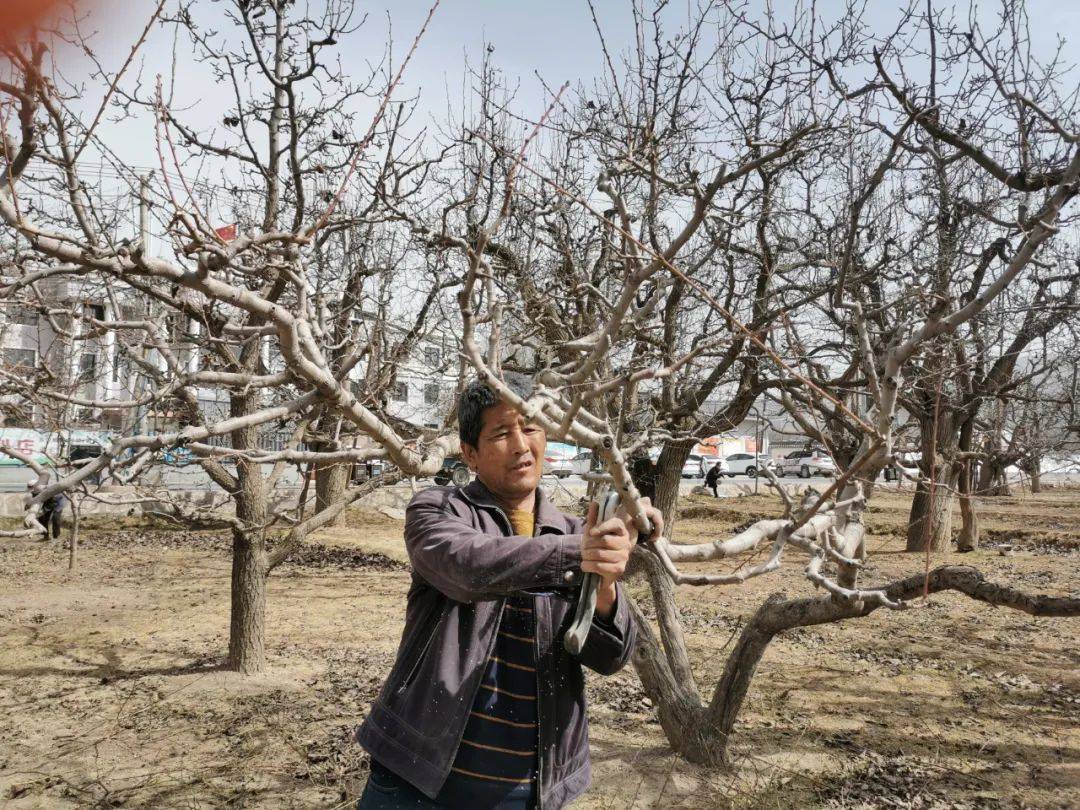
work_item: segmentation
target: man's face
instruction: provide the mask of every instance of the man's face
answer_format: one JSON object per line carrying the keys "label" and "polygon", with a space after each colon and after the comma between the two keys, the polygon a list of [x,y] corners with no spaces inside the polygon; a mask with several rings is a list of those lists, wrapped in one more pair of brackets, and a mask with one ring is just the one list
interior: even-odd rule
{"label": "man's face", "polygon": [[502,402],[483,411],[482,424],[477,448],[463,443],[462,451],[465,461],[492,493],[511,506],[533,495],[540,481],[543,457],[546,445],[546,435],[542,428],[526,422],[523,416],[508,405]]}

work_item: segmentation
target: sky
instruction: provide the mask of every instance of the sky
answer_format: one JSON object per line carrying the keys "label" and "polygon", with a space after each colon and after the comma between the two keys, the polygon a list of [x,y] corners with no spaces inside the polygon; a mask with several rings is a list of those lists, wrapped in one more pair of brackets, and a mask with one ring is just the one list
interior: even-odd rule
{"label": "sky", "polygon": [[[421,120],[436,122],[445,117],[447,105],[460,110],[466,63],[478,64],[486,47],[492,47],[492,58],[510,82],[517,82],[516,110],[527,118],[535,118],[546,108],[549,98],[544,85],[554,88],[567,81],[588,86],[606,70],[587,1],[579,0],[442,0],[397,92],[398,99],[419,93]],[[344,72],[359,76],[368,74],[370,62],[381,60],[388,37],[392,41],[395,62],[400,61],[430,9],[430,0],[356,0],[359,11],[368,15],[365,25],[338,45]],[[89,15],[83,30],[96,30],[95,48],[108,71],[119,69],[157,0],[78,0]],[[182,46],[176,53],[177,108],[196,126],[218,127],[232,100],[228,88],[219,86]],[[106,119],[97,132],[129,164],[148,167],[158,166],[152,116],[146,115],[119,123]],[[1044,52],[1053,47],[1059,35],[1080,37],[1080,3],[1073,0],[1028,0],[1035,49]],[[124,81],[141,76],[144,89],[149,90],[159,72],[167,83],[173,72],[174,37],[170,29],[154,29]],[[630,48],[634,38],[630,0],[593,0],[609,49],[615,53]],[[889,31],[899,17],[895,0],[870,0],[867,21],[878,33]],[[225,27],[220,0],[198,0],[194,4],[195,16],[205,28]],[[87,69],[86,58],[70,47],[56,57],[67,76],[76,79]],[[688,0],[672,0],[666,12],[672,31],[688,16]],[[828,20],[843,11],[843,0],[816,0],[817,12]],[[778,20],[786,20],[799,0],[771,0]],[[980,2],[980,18],[991,19],[1000,2]],[[100,90],[82,100],[91,115],[100,102]],[[744,0],[750,9],[765,9],[765,0]],[[355,128],[362,132],[368,120],[361,109]],[[1080,47],[1071,48],[1070,60],[1080,62]],[[298,0],[318,8],[323,0]],[[934,0],[935,7],[951,5],[943,0]]]}
{"label": "sky", "polygon": [[[565,81],[590,83],[605,70],[587,0],[443,0],[406,74],[398,95],[420,92],[422,106],[437,116],[445,109],[445,98],[459,98],[467,58],[475,65],[490,44],[495,62],[508,76],[520,80],[518,100],[522,113],[546,107],[544,87],[537,74],[552,88]],[[363,28],[341,44],[340,53],[345,70],[362,76],[368,59],[380,57],[389,32],[398,60],[408,48],[430,7],[430,0],[357,1],[358,9],[369,16]],[[97,41],[104,62],[116,69],[121,63],[156,2],[152,0],[78,0],[93,11],[90,24],[100,32]],[[1028,0],[1033,39],[1039,50],[1051,48],[1059,34],[1080,39],[1080,3],[1073,0]],[[610,49],[617,52],[633,44],[633,27],[629,0],[593,0]],[[203,108],[220,111],[228,102],[227,90],[206,81],[180,52],[181,74],[189,73],[189,101],[199,100]],[[171,37],[166,30],[154,32],[137,65],[150,81],[155,72],[170,73]],[[868,20],[877,31],[887,31],[899,17],[895,0],[870,0]],[[199,19],[211,27],[223,20],[219,1],[199,0],[194,4]],[[122,132],[121,140],[142,155],[149,132]],[[817,0],[817,12],[829,20],[843,9],[842,0]],[[672,0],[668,12],[672,27],[687,16],[688,0]],[[798,0],[772,0],[777,19],[787,19]],[[980,16],[991,17],[1000,2],[979,2]],[[765,0],[747,0],[749,8],[765,8]],[[1080,61],[1080,46],[1076,46],[1072,61]],[[321,0],[299,0],[318,6]],[[935,0],[935,7],[951,5]]]}

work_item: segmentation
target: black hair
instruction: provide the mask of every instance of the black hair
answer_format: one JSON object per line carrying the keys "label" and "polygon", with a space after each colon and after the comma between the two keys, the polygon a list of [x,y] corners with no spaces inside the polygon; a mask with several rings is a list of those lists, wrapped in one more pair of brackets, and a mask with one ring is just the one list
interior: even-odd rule
{"label": "black hair", "polygon": [[[469,382],[462,391],[459,399],[458,408],[459,437],[461,442],[474,448],[478,447],[482,424],[482,415],[488,409],[499,404],[502,400],[493,388],[480,377]],[[523,375],[514,373],[506,373],[502,380],[516,395],[526,398],[532,393],[531,381]]]}

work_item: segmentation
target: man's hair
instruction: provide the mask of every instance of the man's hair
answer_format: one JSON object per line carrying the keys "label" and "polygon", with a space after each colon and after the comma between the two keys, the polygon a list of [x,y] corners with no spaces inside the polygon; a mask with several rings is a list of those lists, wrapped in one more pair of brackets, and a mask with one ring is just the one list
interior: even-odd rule
{"label": "man's hair", "polygon": [[[458,406],[459,438],[462,443],[477,449],[482,427],[482,415],[487,409],[499,404],[502,398],[482,379],[478,378],[469,382],[461,393]],[[531,381],[522,374],[506,373],[503,377],[503,381],[516,395],[526,398],[532,393]]]}

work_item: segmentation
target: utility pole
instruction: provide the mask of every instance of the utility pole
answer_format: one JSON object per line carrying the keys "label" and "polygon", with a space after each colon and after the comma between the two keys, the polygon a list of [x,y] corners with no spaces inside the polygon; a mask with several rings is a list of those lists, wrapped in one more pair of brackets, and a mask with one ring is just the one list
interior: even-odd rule
{"label": "utility pole", "polygon": [[754,463],[757,473],[754,478],[754,490],[755,496],[759,491],[759,481],[762,474],[761,463],[761,435],[762,423],[761,425],[762,416],[760,406],[754,408],[756,412],[755,435],[755,458]]}
{"label": "utility pole", "polygon": [[[139,180],[139,232],[138,236],[140,252],[145,256],[149,253],[149,240],[150,236],[149,217],[149,184],[152,174],[151,172],[141,176]],[[133,428],[133,434],[140,434],[142,431],[145,406],[137,406]],[[134,389],[139,387],[137,383],[142,377],[136,372]],[[116,317],[121,317],[119,312]],[[147,307],[151,306],[149,301]]]}

